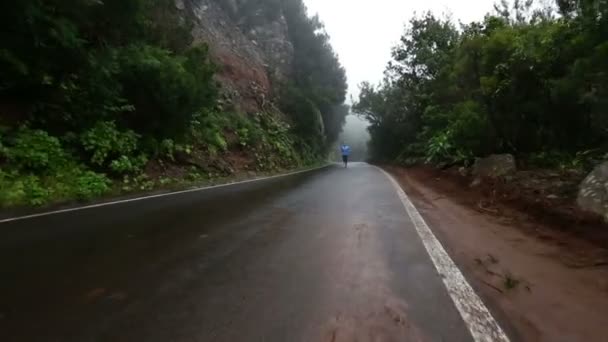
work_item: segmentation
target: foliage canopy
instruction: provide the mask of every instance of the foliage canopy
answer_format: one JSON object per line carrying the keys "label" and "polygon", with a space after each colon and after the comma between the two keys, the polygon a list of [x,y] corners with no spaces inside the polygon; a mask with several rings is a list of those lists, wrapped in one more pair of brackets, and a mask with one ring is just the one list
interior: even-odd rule
{"label": "foliage canopy", "polygon": [[361,95],[354,109],[371,121],[372,153],[378,159],[419,158],[436,161],[466,161],[475,156],[506,152],[526,155],[552,151],[574,154],[578,151],[604,147],[608,138],[608,5],[602,0],[563,0],[547,8],[536,8],[531,1],[502,2],[482,21],[456,27],[451,21],[439,18],[429,13],[411,20],[400,42],[393,50],[393,59],[387,68],[385,81],[376,86],[367,83],[361,84]]}

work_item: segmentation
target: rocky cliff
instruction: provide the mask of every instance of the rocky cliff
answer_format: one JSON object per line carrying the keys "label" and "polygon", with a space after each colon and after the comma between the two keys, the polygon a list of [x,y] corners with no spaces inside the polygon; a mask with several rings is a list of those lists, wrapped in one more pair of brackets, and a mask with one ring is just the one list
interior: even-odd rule
{"label": "rocky cliff", "polygon": [[276,86],[287,79],[291,71],[291,65],[293,58],[293,46],[289,39],[287,20],[278,6],[269,13],[268,3],[242,0],[176,0],[176,5],[193,24],[193,35],[196,43],[208,43],[212,60],[218,65],[217,79],[222,87],[223,105],[240,112],[251,113],[268,110],[273,104]]}

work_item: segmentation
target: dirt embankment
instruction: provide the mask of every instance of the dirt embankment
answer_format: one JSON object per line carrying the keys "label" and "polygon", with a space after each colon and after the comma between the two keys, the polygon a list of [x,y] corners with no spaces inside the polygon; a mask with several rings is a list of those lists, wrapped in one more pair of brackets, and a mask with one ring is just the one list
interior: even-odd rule
{"label": "dirt embankment", "polygon": [[570,183],[564,179],[564,194],[545,193],[537,186],[533,187],[486,183],[474,188],[469,186],[471,180],[453,173],[426,168],[404,168],[388,167],[389,171],[395,175],[451,255],[506,329],[513,335],[515,341],[606,341],[608,337],[608,226],[571,208]]}

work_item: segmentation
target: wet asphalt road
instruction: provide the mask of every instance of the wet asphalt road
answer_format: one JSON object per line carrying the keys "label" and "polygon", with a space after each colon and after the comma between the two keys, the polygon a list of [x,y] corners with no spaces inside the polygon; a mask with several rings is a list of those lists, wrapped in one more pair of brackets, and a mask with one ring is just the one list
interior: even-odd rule
{"label": "wet asphalt road", "polygon": [[291,176],[215,189],[0,224],[0,341],[400,341],[473,341],[446,291],[391,183],[380,171],[366,164],[356,164],[346,170],[336,166]]}

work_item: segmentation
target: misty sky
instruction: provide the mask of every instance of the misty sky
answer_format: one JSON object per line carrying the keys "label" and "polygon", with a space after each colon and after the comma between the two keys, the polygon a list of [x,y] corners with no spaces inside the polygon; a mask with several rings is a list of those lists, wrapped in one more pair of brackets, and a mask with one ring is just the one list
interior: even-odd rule
{"label": "misty sky", "polygon": [[332,45],[339,55],[342,65],[346,68],[349,81],[350,93],[357,97],[358,89],[357,85],[363,81],[368,81],[375,83],[381,80],[384,69],[390,58],[391,47],[397,43],[403,31],[404,25],[415,13],[420,13],[430,10],[438,14],[446,13],[451,14],[454,19],[468,22],[482,19],[485,14],[492,10],[495,0],[334,0],[304,0],[311,15],[318,13],[325,24],[327,32],[330,33]]}

